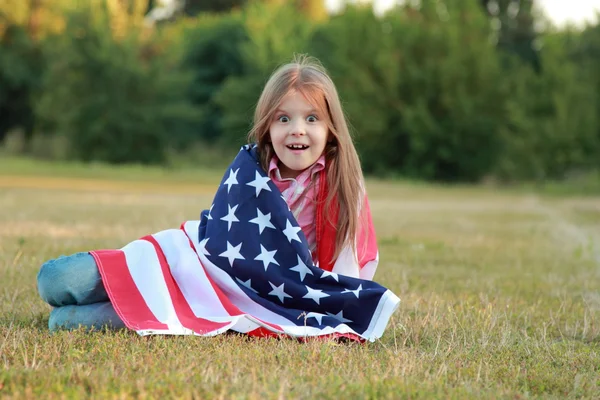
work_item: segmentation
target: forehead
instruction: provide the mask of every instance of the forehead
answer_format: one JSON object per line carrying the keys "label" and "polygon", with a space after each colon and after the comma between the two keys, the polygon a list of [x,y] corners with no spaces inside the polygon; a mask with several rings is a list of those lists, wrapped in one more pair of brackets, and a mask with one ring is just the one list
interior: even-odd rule
{"label": "forehead", "polygon": [[314,93],[304,93],[295,90],[287,94],[282,100],[277,109],[288,111],[306,112],[318,110],[322,109],[322,105],[318,103],[322,103]]}

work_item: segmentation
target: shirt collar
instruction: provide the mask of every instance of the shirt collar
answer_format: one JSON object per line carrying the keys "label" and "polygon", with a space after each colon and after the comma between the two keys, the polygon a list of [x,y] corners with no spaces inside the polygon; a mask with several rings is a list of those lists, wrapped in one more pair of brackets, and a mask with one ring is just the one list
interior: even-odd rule
{"label": "shirt collar", "polygon": [[[304,175],[308,177],[312,177],[316,173],[321,171],[325,169],[325,156],[321,155],[317,161],[311,166],[305,170],[300,173],[296,179]],[[273,177],[273,174],[279,181],[292,180],[294,178],[282,178],[281,175],[280,170],[278,166],[279,160],[277,156],[273,155],[269,165],[269,169],[268,173],[269,177]]]}

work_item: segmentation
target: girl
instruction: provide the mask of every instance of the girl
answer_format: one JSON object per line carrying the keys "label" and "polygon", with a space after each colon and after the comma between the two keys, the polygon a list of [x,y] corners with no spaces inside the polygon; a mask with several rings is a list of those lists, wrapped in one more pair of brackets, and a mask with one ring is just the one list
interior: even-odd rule
{"label": "girl", "polygon": [[50,329],[84,327],[127,327],[141,334],[181,334],[214,335],[230,330],[255,335],[286,335],[294,337],[346,336],[358,340],[374,340],[380,337],[399,300],[392,292],[372,281],[378,262],[378,253],[359,160],[351,139],[335,86],[323,68],[309,57],[300,57],[276,70],[267,83],[259,99],[249,137],[251,144],[244,146],[226,172],[210,209],[202,212],[200,221],[186,221],[180,228],[160,232],[133,242],[119,250],[105,250],[81,253],[49,261],[43,265],[37,278],[40,296],[53,307],[49,321]]}

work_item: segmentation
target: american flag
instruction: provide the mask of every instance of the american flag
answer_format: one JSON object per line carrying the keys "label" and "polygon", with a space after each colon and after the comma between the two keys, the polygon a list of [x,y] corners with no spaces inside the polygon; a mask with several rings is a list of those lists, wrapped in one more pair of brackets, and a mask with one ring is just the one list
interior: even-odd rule
{"label": "american flag", "polygon": [[91,252],[98,264],[103,281],[114,308],[127,327],[141,334],[189,334],[207,336],[232,331],[261,336],[282,335],[299,338],[342,336],[361,341],[380,338],[400,300],[388,289],[370,280],[378,261],[377,256],[365,261],[365,255],[377,254],[374,237],[362,244],[360,236],[356,248],[367,248],[360,254],[358,267],[348,248],[344,250],[333,267],[322,269],[314,265],[307,241],[281,194],[260,166],[255,146],[245,145],[224,175],[210,209],[202,212],[199,221],[187,221],[178,229],[165,230],[132,242],[118,250],[103,250]]}

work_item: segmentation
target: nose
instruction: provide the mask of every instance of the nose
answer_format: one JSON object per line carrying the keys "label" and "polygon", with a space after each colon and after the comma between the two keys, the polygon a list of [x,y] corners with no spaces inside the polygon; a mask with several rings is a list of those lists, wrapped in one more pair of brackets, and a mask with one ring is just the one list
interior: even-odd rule
{"label": "nose", "polygon": [[302,120],[295,120],[290,126],[290,134],[293,136],[302,136],[306,134],[306,131],[305,126]]}

